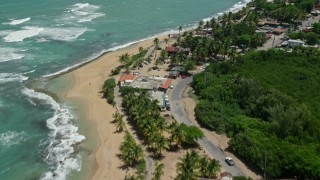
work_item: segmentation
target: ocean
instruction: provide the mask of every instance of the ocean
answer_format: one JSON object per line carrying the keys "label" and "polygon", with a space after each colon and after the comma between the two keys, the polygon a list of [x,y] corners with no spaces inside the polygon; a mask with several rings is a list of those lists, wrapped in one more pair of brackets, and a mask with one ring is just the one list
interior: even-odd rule
{"label": "ocean", "polygon": [[139,41],[159,35],[177,32],[177,27],[181,26],[185,29],[195,26],[199,20],[216,16],[220,13],[244,6],[245,1],[233,0],[160,0],[93,0],[89,1],[75,0],[30,0],[26,1],[16,0],[1,0],[0,7],[0,122],[0,179],[8,180],[23,179],[70,179],[70,173],[76,174],[81,171],[82,153],[76,150],[78,145],[86,141],[86,134],[79,133],[79,122],[70,105],[57,103],[51,96],[44,93],[37,92],[26,86],[28,82],[61,73],[93,59],[108,51],[113,51]]}

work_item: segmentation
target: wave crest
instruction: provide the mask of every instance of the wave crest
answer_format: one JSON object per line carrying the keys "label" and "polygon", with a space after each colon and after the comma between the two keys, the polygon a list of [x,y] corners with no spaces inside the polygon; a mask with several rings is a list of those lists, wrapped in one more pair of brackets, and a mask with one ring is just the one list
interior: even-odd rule
{"label": "wave crest", "polygon": [[29,16],[28,18],[20,19],[15,19],[17,20],[14,19],[9,22],[2,23],[2,24],[15,25],[21,24],[31,20],[31,19]]}
{"label": "wave crest", "polygon": [[52,130],[49,135],[50,137],[50,142],[47,148],[48,153],[45,159],[46,163],[52,166],[51,170],[45,173],[40,178],[44,180],[59,179],[66,179],[66,178],[70,171],[75,170],[80,171],[81,165],[81,156],[77,153],[75,151],[74,147],[83,141],[86,138],[78,133],[78,127],[74,126],[72,121],[73,117],[69,110],[61,106],[49,96],[43,93],[36,92],[33,90],[25,88],[21,92],[30,98],[37,99],[51,105],[55,115],[47,120],[47,127]]}

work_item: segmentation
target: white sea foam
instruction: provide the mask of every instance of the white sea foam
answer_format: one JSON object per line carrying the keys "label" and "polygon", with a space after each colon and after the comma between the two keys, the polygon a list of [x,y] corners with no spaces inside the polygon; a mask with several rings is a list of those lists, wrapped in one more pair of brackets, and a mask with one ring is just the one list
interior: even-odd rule
{"label": "white sea foam", "polygon": [[17,81],[21,82],[26,80],[29,78],[20,73],[0,73],[0,84],[6,83],[9,82]]}
{"label": "white sea foam", "polygon": [[24,40],[24,39],[38,35],[42,30],[43,32],[43,28],[36,27],[32,27],[26,26],[27,27],[23,27],[22,30],[15,31],[11,32],[2,39],[7,42],[19,42]]}
{"label": "white sea foam", "polygon": [[47,120],[47,128],[51,129],[50,138],[50,143],[48,147],[47,146],[48,153],[45,160],[48,164],[52,166],[52,170],[45,173],[40,178],[45,180],[58,179],[66,179],[67,175],[71,170],[75,170],[80,171],[81,167],[81,160],[79,155],[74,150],[74,146],[82,142],[86,138],[78,133],[78,127],[74,126],[72,121],[73,117],[68,109],[63,107],[55,101],[54,102],[53,98],[43,93],[36,92],[33,90],[25,88],[21,92],[30,98],[40,100],[45,103],[51,105],[54,112],[54,116]]}
{"label": "white sea foam", "polygon": [[26,56],[22,53],[23,51],[19,49],[11,48],[4,48],[0,47],[0,62],[2,62],[21,59]]}
{"label": "white sea foam", "polygon": [[[149,39],[170,34],[176,34],[180,31],[176,30],[169,30],[158,34],[152,35],[147,38],[127,43],[122,45],[118,45],[109,49],[105,50],[100,51],[102,52],[97,53],[90,57],[85,61],[82,62],[63,69],[57,72],[50,74],[42,76],[44,77],[49,77],[64,73],[70,70],[78,67],[82,65],[95,59],[100,56],[104,53],[112,51],[116,51],[116,50],[124,48],[136,43]],[[231,10],[236,11],[234,10],[239,10],[243,7],[248,3],[252,1],[253,0],[244,0],[242,1],[237,3],[231,8],[225,11],[225,12],[229,12]],[[75,11],[82,8],[90,6],[90,4],[86,3],[79,3],[72,6],[76,7],[70,11]],[[196,24],[191,24],[184,27],[183,31],[186,31],[191,30],[196,28],[198,23],[194,23]],[[223,11],[211,17],[203,19],[204,21],[208,21],[215,17],[223,15]],[[93,6],[92,4],[93,7],[98,8],[98,6]],[[233,8],[236,7],[238,8]]]}
{"label": "white sea foam", "polygon": [[73,5],[69,8],[68,9],[66,13],[62,19],[63,21],[72,22],[82,23],[89,22],[97,18],[104,16],[105,14],[100,12],[96,12],[98,11],[100,7],[96,5],[92,5],[88,3],[78,3]]}
{"label": "white sea foam", "polygon": [[4,133],[1,133],[0,136],[0,147],[1,151],[6,149],[12,146],[13,145],[19,144],[24,141],[26,140],[26,136],[24,132],[8,131]]}
{"label": "white sea foam", "polygon": [[9,22],[6,22],[2,24],[16,25],[24,23],[32,19],[29,17],[28,18],[20,19],[15,19],[17,20],[14,19]]}
{"label": "white sea foam", "polygon": [[106,14],[100,13],[92,13],[82,18],[80,18],[77,22],[81,23],[85,22],[89,22],[93,20],[94,19],[104,16]]}
{"label": "white sea foam", "polygon": [[89,29],[85,28],[64,28],[60,27],[62,28],[46,28],[38,35],[45,39],[47,40],[47,39],[63,41],[72,41],[76,39]]}
{"label": "white sea foam", "polygon": [[4,31],[0,31],[0,36],[5,36],[12,32],[13,31],[5,30]]}

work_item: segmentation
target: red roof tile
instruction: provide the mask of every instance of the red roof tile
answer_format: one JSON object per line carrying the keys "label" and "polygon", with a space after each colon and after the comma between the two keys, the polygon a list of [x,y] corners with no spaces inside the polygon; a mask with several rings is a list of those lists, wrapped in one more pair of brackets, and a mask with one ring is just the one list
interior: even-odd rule
{"label": "red roof tile", "polygon": [[168,78],[167,78],[164,83],[159,87],[163,89],[168,89],[172,81],[172,79]]}
{"label": "red roof tile", "polygon": [[173,53],[174,52],[175,53],[180,51],[180,48],[174,47],[166,47],[166,51],[169,52]]}
{"label": "red roof tile", "polygon": [[123,75],[119,78],[118,82],[124,82],[122,81],[132,80],[136,79],[136,75],[129,74],[125,74]]}

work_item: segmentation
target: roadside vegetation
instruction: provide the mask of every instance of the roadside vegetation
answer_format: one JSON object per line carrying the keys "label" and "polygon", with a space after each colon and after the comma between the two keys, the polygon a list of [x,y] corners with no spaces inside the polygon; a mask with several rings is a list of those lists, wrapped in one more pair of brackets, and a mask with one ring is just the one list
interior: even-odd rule
{"label": "roadside vegetation", "polygon": [[199,178],[212,178],[217,177],[217,176],[221,169],[221,167],[218,161],[214,159],[210,159],[205,156],[200,156],[196,151],[192,150],[193,151],[187,152],[187,153],[184,157],[180,158],[180,162],[177,163],[177,170],[178,176],[175,178],[178,180],[193,180]]}
{"label": "roadside vegetation", "polygon": [[296,39],[305,40],[308,45],[312,45],[319,44],[320,40],[320,23],[314,23],[312,27],[312,30],[306,30],[306,32],[302,31],[292,32],[288,34],[288,37],[291,39]]}
{"label": "roadside vegetation", "polygon": [[273,49],[266,51],[251,52],[237,58],[233,61],[212,64],[203,72],[195,76],[193,85],[200,100],[196,107],[195,112],[198,122],[206,128],[222,133],[227,133],[231,138],[230,149],[243,158],[248,162],[266,173],[270,178],[289,177],[298,177],[304,179],[320,179],[320,153],[320,114],[319,107],[320,97],[318,92],[320,79],[320,51],[314,48],[306,48],[298,47],[291,53],[285,53],[279,50]]}
{"label": "roadside vegetation", "polygon": [[[201,138],[204,136],[202,131],[197,128],[193,126],[187,126],[183,124],[179,124],[175,121],[169,124],[164,119],[160,114],[160,108],[155,100],[152,101],[146,91],[139,89],[132,88],[126,87],[122,87],[121,92],[123,99],[122,106],[130,120],[133,121],[137,128],[137,130],[144,138],[146,144],[148,148],[152,152],[155,157],[161,157],[164,150],[170,149],[170,144],[175,143],[179,147],[183,146],[184,147],[193,147],[197,146],[197,139]],[[169,135],[165,135],[166,131]]]}

